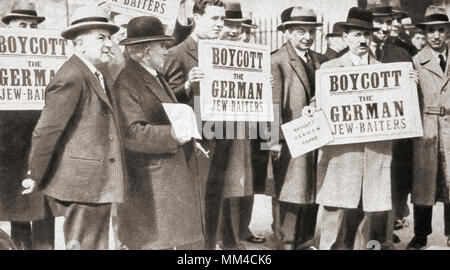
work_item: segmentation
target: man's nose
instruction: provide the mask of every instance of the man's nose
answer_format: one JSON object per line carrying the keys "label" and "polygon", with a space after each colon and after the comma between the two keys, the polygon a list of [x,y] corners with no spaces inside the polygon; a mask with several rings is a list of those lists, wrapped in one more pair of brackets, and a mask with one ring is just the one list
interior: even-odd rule
{"label": "man's nose", "polygon": [[433,33],[433,37],[436,39],[439,39],[440,35],[438,30],[437,30]]}
{"label": "man's nose", "polygon": [[389,29],[387,23],[386,22],[381,25],[381,30],[384,31],[388,31]]}
{"label": "man's nose", "polygon": [[310,32],[306,32],[304,36],[304,38],[308,40],[311,39],[311,36]]}
{"label": "man's nose", "polygon": [[108,48],[112,47],[113,44],[112,43],[111,39],[107,39],[104,43],[105,48],[106,47],[110,47]]}

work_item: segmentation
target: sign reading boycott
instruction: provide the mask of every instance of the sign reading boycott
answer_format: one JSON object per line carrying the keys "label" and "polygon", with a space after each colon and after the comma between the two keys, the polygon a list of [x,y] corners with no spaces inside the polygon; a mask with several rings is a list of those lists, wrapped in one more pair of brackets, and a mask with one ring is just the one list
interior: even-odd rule
{"label": "sign reading boycott", "polygon": [[58,70],[72,53],[72,47],[71,43],[60,36],[60,31],[54,31],[31,29],[33,30],[1,28],[0,33],[0,110],[40,110],[44,107],[45,89]]}
{"label": "sign reading boycott", "polygon": [[270,82],[270,51],[268,47],[259,45],[228,41],[215,41],[201,40],[199,43],[199,52],[199,66],[205,74],[205,78],[200,83],[200,95],[201,117],[203,121],[246,121],[250,122],[265,121],[273,121],[273,113],[272,94]]}
{"label": "sign reading boycott", "polygon": [[409,70],[413,68],[411,63],[392,63],[384,64],[335,68],[331,69],[321,69],[316,72],[316,85],[317,107],[324,111],[335,138],[334,145],[376,141],[397,139],[423,136],[416,85],[409,77]]}
{"label": "sign reading boycott", "polygon": [[180,5],[180,0],[111,0],[111,10],[115,12],[124,14],[128,14],[132,16],[154,16],[159,18],[163,24],[165,24],[171,27],[174,27]]}

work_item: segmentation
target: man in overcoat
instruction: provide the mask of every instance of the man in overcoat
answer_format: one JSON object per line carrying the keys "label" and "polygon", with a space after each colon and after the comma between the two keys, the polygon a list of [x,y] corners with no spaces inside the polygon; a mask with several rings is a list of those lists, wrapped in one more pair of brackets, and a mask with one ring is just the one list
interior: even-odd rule
{"label": "man in overcoat", "polygon": [[125,203],[117,205],[118,237],[121,243],[129,249],[201,248],[203,243],[203,234],[200,185],[197,176],[189,171],[185,149],[189,144],[193,144],[192,137],[175,134],[163,107],[163,103],[179,103],[170,87],[159,72],[162,68],[167,51],[165,43],[173,39],[165,35],[161,21],[155,17],[145,16],[132,19],[129,23],[127,31],[127,38],[119,44],[126,46],[130,56],[114,85],[114,93],[117,97],[119,116],[125,147],[125,157],[128,174],[127,190]]}
{"label": "man in overcoat", "polygon": [[433,206],[438,202],[444,202],[444,219],[445,235],[447,239],[447,245],[450,246],[450,203],[449,199],[450,173],[448,165],[450,149],[449,125],[450,113],[450,87],[449,83],[450,77],[450,61],[448,61],[449,49],[446,43],[449,33],[449,20],[445,11],[430,5],[426,12],[424,22],[417,26],[424,29],[428,45],[413,58],[414,65],[419,74],[420,81],[419,94],[419,102],[421,106],[422,121],[424,136],[414,140],[413,178],[411,200],[414,206],[414,237],[408,245],[408,249],[420,249],[427,246],[427,237],[432,231],[432,214]]}
{"label": "man in overcoat", "polygon": [[[27,195],[21,195],[23,188],[21,183],[27,171],[27,157],[30,152],[32,132],[38,121],[40,115],[40,111],[0,111],[0,220],[11,221],[11,236],[15,244],[18,249],[54,249],[54,220],[49,205],[43,194],[39,192]],[[19,0],[14,3],[10,12],[3,17],[1,21],[8,26],[6,27],[20,29],[21,28],[36,29],[46,18],[37,15],[35,3],[27,0]]]}
{"label": "man in overcoat", "polygon": [[[376,215],[382,214],[386,211],[391,210],[391,177],[392,141],[387,141],[326,146],[319,150],[317,175],[318,187],[317,201],[320,205],[316,235],[319,249],[323,250],[336,249],[355,249],[355,240],[359,239],[363,246],[369,241],[371,220]],[[346,22],[342,22],[344,40],[349,47],[349,52],[340,57],[323,64],[320,68],[335,68],[348,66],[380,64],[370,52],[369,45],[372,40],[372,32],[380,30],[373,27],[373,17],[372,12],[355,7],[350,9]]]}
{"label": "man in overcoat", "polygon": [[64,236],[67,249],[108,249],[111,203],[123,202],[125,176],[123,162],[123,153],[114,98],[110,92],[110,78],[98,70],[111,60],[110,52],[112,44],[110,36],[118,31],[118,27],[109,23],[106,14],[99,6],[82,6],[73,12],[70,26],[61,33],[63,37],[73,42],[74,54],[59,70],[46,89],[45,105],[33,134],[31,151],[29,157],[30,176],[22,182],[26,193],[32,192],[35,188],[52,198],[58,206],[64,207]]}
{"label": "man in overcoat", "polygon": [[[288,41],[278,50],[271,55],[271,70],[274,81],[273,94],[273,100],[274,106],[278,106],[280,119],[279,120],[280,125],[301,117],[303,108],[309,105],[315,94],[315,70],[328,59],[323,55],[312,51],[311,47],[315,39],[316,27],[323,25],[317,21],[315,13],[311,10],[300,7],[292,7],[282,11],[281,18],[282,24],[278,26],[278,30],[283,31]],[[272,147],[278,155],[274,161],[275,196],[272,202],[273,214],[273,229],[278,248],[284,248],[284,243],[292,245],[292,249],[303,249],[312,248],[318,206],[315,204],[316,188],[316,177],[315,173],[316,159],[316,154],[312,152],[294,159],[291,156],[280,127],[275,127],[280,129],[280,142],[270,141]]]}

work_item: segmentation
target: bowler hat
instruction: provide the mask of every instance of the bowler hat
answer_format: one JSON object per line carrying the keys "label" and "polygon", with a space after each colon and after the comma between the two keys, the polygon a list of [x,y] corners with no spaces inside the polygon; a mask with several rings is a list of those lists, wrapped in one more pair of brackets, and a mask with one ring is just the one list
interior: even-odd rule
{"label": "bowler hat", "polygon": [[242,24],[243,27],[245,27],[253,29],[257,29],[258,27],[257,25],[253,24],[252,19],[246,19]]}
{"label": "bowler hat", "polygon": [[11,20],[16,19],[35,19],[39,23],[43,22],[45,19],[45,17],[39,16],[37,15],[35,3],[28,0],[19,0],[15,2],[14,3],[10,12],[3,16],[2,21],[3,23],[8,24],[9,24]]}
{"label": "bowler hat", "polygon": [[446,13],[445,9],[432,5],[427,8],[427,9],[425,13],[425,17],[423,22],[422,22],[416,25],[418,26],[416,27],[423,28],[428,25],[449,24],[450,24],[449,19]]}
{"label": "bowler hat", "polygon": [[381,28],[377,28],[373,27],[373,15],[371,11],[369,10],[362,9],[357,7],[353,7],[349,10],[348,14],[347,19],[345,22],[340,22],[340,26],[344,28],[358,29],[363,30],[373,31],[377,31]]}
{"label": "bowler hat", "polygon": [[333,25],[332,32],[331,32],[326,35],[327,39],[329,37],[335,37],[342,36],[342,29],[341,24],[342,23],[338,22]]}
{"label": "bowler hat", "polygon": [[128,24],[127,33],[127,38],[119,43],[121,45],[128,45],[147,42],[156,41],[170,41],[174,38],[165,34],[163,25],[161,21],[157,18],[152,16],[141,16],[132,19]]}
{"label": "bowler hat", "polygon": [[244,22],[246,19],[243,18],[243,15],[240,3],[235,1],[225,2],[225,20],[228,21]]}
{"label": "bowler hat", "polygon": [[305,25],[317,27],[324,25],[317,21],[317,17],[313,10],[300,7],[291,7],[284,10],[281,14],[281,24],[277,28],[277,30],[282,31],[289,25]]}
{"label": "bowler hat", "polygon": [[108,22],[108,18],[103,8],[98,6],[90,5],[86,5],[80,7],[74,11],[71,20],[70,26],[60,34],[67,39],[72,39],[74,38],[83,31],[93,29],[103,29],[107,30],[112,34],[116,33],[119,29],[119,27],[113,24]]}

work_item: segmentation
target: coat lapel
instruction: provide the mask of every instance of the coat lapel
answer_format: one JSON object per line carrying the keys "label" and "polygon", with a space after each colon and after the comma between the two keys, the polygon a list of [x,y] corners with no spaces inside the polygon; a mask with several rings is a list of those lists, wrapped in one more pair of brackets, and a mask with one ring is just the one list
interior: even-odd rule
{"label": "coat lapel", "polygon": [[100,83],[98,79],[89,69],[86,65],[78,56],[74,55],[72,57],[76,63],[76,64],[79,68],[80,71],[85,74],[85,75],[88,79],[91,86],[95,93],[99,96],[101,100],[109,106],[111,110],[113,110],[112,106],[108,98],[104,89],[102,88]]}
{"label": "coat lapel", "polygon": [[[424,48],[422,53],[420,53],[419,58],[419,62],[422,66],[423,68],[428,70],[438,76],[434,77],[439,80],[439,89],[442,90],[449,80],[449,79],[442,70],[439,64],[435,58],[432,54],[432,49],[428,46]],[[448,73],[449,67],[449,63],[450,61],[447,60],[447,66],[446,70]]]}
{"label": "coat lapel", "polygon": [[295,50],[289,41],[286,44],[286,49],[289,55],[289,62],[291,66],[296,73],[304,87],[306,92],[307,92],[308,97],[311,98],[311,90],[305,69],[302,63],[301,62],[300,58],[295,51]]}
{"label": "coat lapel", "polygon": [[[157,78],[151,74],[143,67],[133,59],[129,59],[128,62],[129,68],[131,69],[143,79],[145,84],[146,84],[148,90],[159,100],[163,103],[171,103],[176,102],[176,99],[174,100],[172,95],[167,92],[159,82]],[[169,90],[170,92],[170,88],[166,88]]]}

